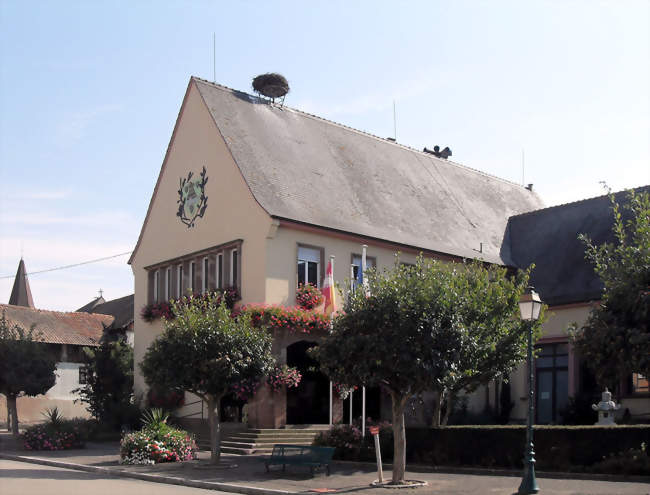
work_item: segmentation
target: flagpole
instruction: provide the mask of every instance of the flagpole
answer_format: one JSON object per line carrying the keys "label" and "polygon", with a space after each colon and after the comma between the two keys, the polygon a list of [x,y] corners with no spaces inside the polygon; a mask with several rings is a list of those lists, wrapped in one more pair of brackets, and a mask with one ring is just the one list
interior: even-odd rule
{"label": "flagpole", "polygon": [[[333,424],[333,385],[330,379],[329,394],[329,425],[332,426]],[[332,279],[330,282],[331,283],[330,290],[332,304],[334,305],[334,289],[333,284],[334,262],[335,256],[330,254],[330,264]],[[330,332],[332,329],[332,320],[330,314]]]}

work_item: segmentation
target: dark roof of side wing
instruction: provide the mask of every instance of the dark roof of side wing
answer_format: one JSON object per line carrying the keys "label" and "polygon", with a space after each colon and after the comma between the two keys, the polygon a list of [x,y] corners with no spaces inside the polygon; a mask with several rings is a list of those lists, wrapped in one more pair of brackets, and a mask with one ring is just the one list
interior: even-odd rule
{"label": "dark roof of side wing", "polygon": [[[198,79],[192,78],[255,199],[272,216],[458,256],[480,258],[490,262],[505,263],[500,253],[508,217],[543,207],[542,201],[536,194],[521,186],[428,154],[286,107],[272,105],[253,96]],[[482,242],[483,253],[478,252]]]}
{"label": "dark roof of side wing", "polygon": [[[591,263],[585,259],[585,246],[578,238],[578,234],[587,234],[596,245],[615,240],[612,232],[613,220],[610,197],[607,195],[547,208],[512,217],[509,221],[504,247],[508,252],[510,264],[524,269],[534,262],[535,268],[531,275],[531,281],[545,303],[555,305],[600,300],[603,286]],[[618,204],[625,204],[628,196],[624,191],[615,194]],[[634,189],[638,192],[650,192],[650,185]],[[620,209],[624,220],[628,217],[626,210]]]}

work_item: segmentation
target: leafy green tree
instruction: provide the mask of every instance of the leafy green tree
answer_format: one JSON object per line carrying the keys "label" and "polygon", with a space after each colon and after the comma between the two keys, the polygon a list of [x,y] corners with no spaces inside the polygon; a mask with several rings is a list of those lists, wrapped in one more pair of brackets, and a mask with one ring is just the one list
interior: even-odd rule
{"label": "leafy green tree", "polygon": [[510,279],[503,268],[485,266],[479,263],[453,264],[420,258],[415,266],[397,265],[391,270],[378,273],[367,272],[369,295],[360,290],[351,295],[343,311],[334,320],[332,333],[312,352],[320,362],[321,369],[338,383],[383,387],[391,395],[394,442],[393,483],[403,483],[405,468],[405,444],[404,411],[408,399],[430,389],[439,391],[450,388],[469,387],[508,372],[525,358],[527,327],[519,318],[518,300],[526,286],[528,272],[522,272]]}
{"label": "leafy green tree", "polygon": [[87,383],[74,391],[79,393],[81,402],[87,403],[87,410],[104,425],[114,430],[118,430],[124,424],[131,426],[139,415],[139,410],[133,402],[133,349],[121,338],[112,338],[107,335],[103,335],[98,348],[84,348],[85,364],[87,371]]}
{"label": "leafy green tree", "polygon": [[578,236],[586,245],[586,259],[593,263],[595,272],[603,282],[604,288],[600,305],[592,310],[582,329],[573,328],[573,342],[587,365],[591,369],[600,385],[614,388],[621,380],[634,372],[650,377],[650,193],[629,191],[625,202],[621,208],[613,194],[611,198],[614,221],[613,226],[614,242],[597,245],[586,235]]}
{"label": "leafy green tree", "polygon": [[266,330],[252,327],[249,315],[243,314],[237,318],[232,317],[229,309],[223,304],[219,305],[215,297],[185,299],[182,304],[172,303],[175,319],[165,321],[165,328],[162,334],[154,340],[144,356],[141,367],[147,385],[190,391],[202,399],[207,404],[211,436],[211,460],[215,463],[220,460],[220,403],[222,398],[239,385],[255,383],[269,373],[276,361],[271,354],[272,337]]}
{"label": "leafy green tree", "polygon": [[38,342],[38,334],[33,325],[28,331],[17,325],[11,326],[3,313],[0,322],[0,393],[4,394],[7,400],[8,428],[16,436],[19,432],[19,425],[16,401],[20,395],[34,396],[43,394],[55,384],[56,358],[48,352],[43,344]]}

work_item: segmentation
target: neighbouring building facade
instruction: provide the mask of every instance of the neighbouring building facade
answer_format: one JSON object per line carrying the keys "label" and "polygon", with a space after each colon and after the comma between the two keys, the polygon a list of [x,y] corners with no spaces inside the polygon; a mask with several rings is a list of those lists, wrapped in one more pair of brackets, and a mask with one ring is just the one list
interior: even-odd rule
{"label": "neighbouring building facade", "polygon": [[[0,304],[0,314],[4,315],[10,326],[17,325],[24,329],[35,328],[37,338],[56,359],[56,384],[44,394],[33,397],[24,396],[17,399],[18,416],[20,423],[35,423],[44,421],[43,413],[46,409],[56,407],[66,418],[81,417],[90,417],[85,404],[78,401],[80,395],[74,391],[86,383],[87,372],[85,368],[83,351],[83,347],[97,347],[105,333],[117,333],[129,340],[133,341],[133,295],[106,302],[101,296],[74,312],[64,312],[35,309],[24,262],[21,258],[8,304]],[[6,398],[0,394],[0,422],[7,422]]]}

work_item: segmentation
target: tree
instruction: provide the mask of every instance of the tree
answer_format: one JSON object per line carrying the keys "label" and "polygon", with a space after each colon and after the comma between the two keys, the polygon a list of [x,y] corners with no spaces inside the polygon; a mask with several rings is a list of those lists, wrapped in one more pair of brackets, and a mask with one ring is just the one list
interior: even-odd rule
{"label": "tree", "polygon": [[37,341],[38,335],[33,325],[28,331],[17,325],[11,326],[3,312],[0,322],[0,393],[4,394],[7,400],[8,428],[15,435],[19,434],[19,425],[16,400],[20,395],[34,396],[43,394],[55,384],[56,358],[47,351],[43,344]]}
{"label": "tree", "polygon": [[612,204],[614,241],[596,246],[587,234],[578,236],[586,246],[585,256],[593,265],[604,286],[600,305],[592,310],[584,326],[578,331],[575,325],[572,333],[573,343],[601,386],[615,387],[621,380],[633,373],[640,373],[646,377],[650,375],[650,193],[629,191],[622,210],[614,195],[609,196]]}
{"label": "tree", "polygon": [[404,411],[408,399],[430,389],[441,391],[449,387],[470,386],[510,371],[516,364],[525,359],[526,327],[519,319],[518,300],[526,285],[528,273],[523,271],[513,278],[506,277],[506,269],[486,266],[479,263],[451,264],[420,258],[415,266],[397,265],[391,270],[378,273],[369,270],[367,274],[369,296],[360,290],[351,295],[342,313],[335,317],[332,331],[312,353],[320,362],[321,369],[338,383],[383,387],[391,395],[394,441],[393,483],[403,483],[405,468],[405,444]]}
{"label": "tree", "polygon": [[85,348],[85,365],[87,369],[87,383],[74,391],[79,393],[81,402],[87,403],[87,410],[103,424],[117,430],[124,424],[131,424],[139,415],[139,410],[136,415],[133,410],[137,408],[133,403],[133,349],[121,338],[112,338],[105,334],[100,341],[100,346],[96,348]]}
{"label": "tree", "polygon": [[215,296],[203,298],[185,298],[179,303],[171,303],[175,318],[166,321],[163,333],[155,339],[145,354],[141,366],[147,385],[190,391],[202,399],[207,404],[211,436],[211,459],[215,464],[220,459],[220,402],[225,395],[241,385],[250,386],[268,374],[276,362],[271,353],[272,337],[263,329],[253,328],[247,313],[234,318],[225,304],[218,304]]}

